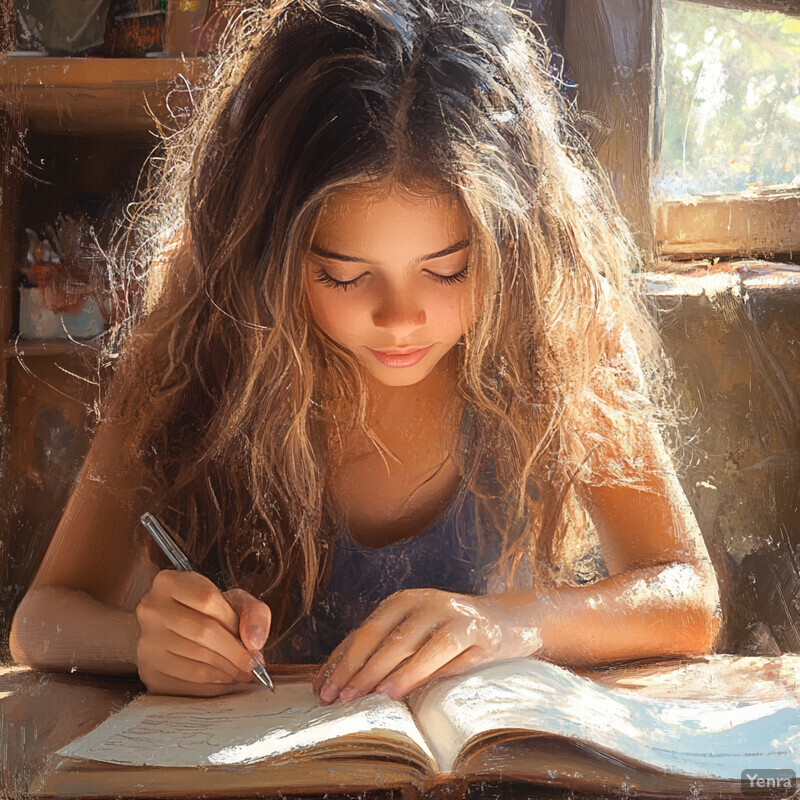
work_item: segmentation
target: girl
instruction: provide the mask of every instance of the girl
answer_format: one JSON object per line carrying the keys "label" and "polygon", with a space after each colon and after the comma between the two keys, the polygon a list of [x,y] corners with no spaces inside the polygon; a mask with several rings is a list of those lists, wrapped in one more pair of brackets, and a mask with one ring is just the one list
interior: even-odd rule
{"label": "girl", "polygon": [[[634,342],[652,347],[652,333],[631,277],[638,257],[588,149],[571,126],[536,28],[502,3],[467,0],[282,0],[242,12],[227,30],[213,74],[186,127],[167,138],[157,182],[133,219],[139,245],[126,256],[147,266],[145,304],[133,318],[89,455],[39,572],[15,616],[11,641],[16,660],[42,668],[137,674],[151,692],[209,696],[249,680],[256,660],[322,662],[314,684],[324,703],[377,691],[398,698],[435,676],[451,675],[494,659],[529,655],[571,665],[708,652],[718,629],[718,588],[704,544],[663,445]],[[601,545],[606,571],[589,584],[569,579],[576,555],[569,531],[576,500],[591,514]],[[203,574],[175,572],[137,522],[146,509],[167,521]],[[234,587],[222,593],[204,574]]]}

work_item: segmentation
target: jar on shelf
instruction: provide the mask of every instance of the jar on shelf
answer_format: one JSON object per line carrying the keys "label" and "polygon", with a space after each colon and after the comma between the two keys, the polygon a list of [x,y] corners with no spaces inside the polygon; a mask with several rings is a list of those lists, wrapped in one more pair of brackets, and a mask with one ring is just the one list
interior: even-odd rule
{"label": "jar on shelf", "polygon": [[110,6],[112,0],[72,0],[65,2],[58,0],[14,0],[14,7],[17,13],[18,35],[17,47],[22,51],[37,51],[56,56],[83,54],[102,45]]}

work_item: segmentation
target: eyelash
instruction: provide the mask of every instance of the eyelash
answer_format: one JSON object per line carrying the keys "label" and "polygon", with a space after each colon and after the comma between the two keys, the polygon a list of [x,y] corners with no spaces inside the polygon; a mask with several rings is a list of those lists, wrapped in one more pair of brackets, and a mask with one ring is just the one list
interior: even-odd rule
{"label": "eyelash", "polygon": [[[360,281],[363,276],[357,278],[350,281],[338,281],[327,273],[322,267],[318,267],[315,272],[318,282],[334,288],[341,288],[344,292],[349,288],[354,288]],[[447,285],[451,285],[463,281],[466,277],[469,267],[468,263],[463,269],[452,275],[445,276],[434,273],[428,273],[434,281]]]}

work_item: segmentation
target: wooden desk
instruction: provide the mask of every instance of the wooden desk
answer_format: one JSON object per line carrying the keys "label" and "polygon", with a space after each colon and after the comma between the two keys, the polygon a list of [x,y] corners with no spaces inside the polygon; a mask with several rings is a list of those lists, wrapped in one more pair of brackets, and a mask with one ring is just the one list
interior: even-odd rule
{"label": "wooden desk", "polygon": [[[61,747],[95,727],[146,689],[138,680],[39,672],[24,667],[0,666],[0,798],[31,798],[30,787],[48,769],[48,757]],[[789,697],[800,702],[800,655],[765,658],[718,655],[707,658],[644,663],[602,672],[587,673],[605,685],[647,690],[647,695],[711,699],[724,688],[727,694],[732,690],[743,699]],[[549,789],[502,787],[473,787],[467,794],[470,799],[521,796],[541,800],[576,796]],[[300,675],[312,675],[313,667],[274,665],[269,669],[277,684]],[[401,797],[401,792],[377,788],[368,796],[380,798]],[[439,797],[454,797],[462,794],[443,787],[437,793]],[[198,796],[202,796],[202,773],[198,772]]]}

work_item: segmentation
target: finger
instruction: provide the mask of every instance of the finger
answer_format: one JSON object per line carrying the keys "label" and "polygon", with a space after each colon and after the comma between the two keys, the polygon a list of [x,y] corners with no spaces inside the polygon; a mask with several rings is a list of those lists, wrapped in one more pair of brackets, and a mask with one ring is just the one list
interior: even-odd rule
{"label": "finger", "polygon": [[411,609],[405,603],[393,603],[382,605],[354,632],[334,652],[330,661],[336,665],[320,690],[320,699],[326,703],[333,702],[338,696],[340,691],[399,623],[404,619]]}
{"label": "finger", "polygon": [[147,679],[148,692],[152,694],[199,697],[214,697],[231,693],[239,688],[237,683],[208,683],[204,684],[198,683],[191,683],[178,679],[155,670],[152,676]]}
{"label": "finger", "polygon": [[209,664],[227,675],[233,680],[247,682],[253,678],[252,673],[241,669],[220,654],[182,636],[177,635],[172,637],[167,647],[168,652],[186,659]]}
{"label": "finger", "polygon": [[312,681],[312,689],[316,694],[332,672],[332,667],[329,662],[324,662],[318,669]]}
{"label": "finger", "polygon": [[241,644],[237,637],[221,626],[217,620],[176,602],[172,604],[171,612],[164,616],[164,626],[171,632],[218,654],[229,661],[235,670],[249,672],[251,668],[249,664],[254,655]]}
{"label": "finger", "polygon": [[488,661],[485,651],[480,648],[472,645],[457,656],[434,672],[430,677],[431,680],[459,675],[475,667]]}
{"label": "finger", "polygon": [[376,692],[384,694],[394,699],[399,699],[426,681],[438,670],[461,654],[465,649],[463,643],[446,628],[439,628],[413,656],[376,687]]}
{"label": "finger", "polygon": [[[233,676],[243,670],[249,658],[247,651],[226,632],[217,621],[176,602],[168,593],[158,598],[148,595],[136,608],[136,616],[140,630],[139,642],[152,652],[155,663],[165,650],[170,650],[184,656],[211,663]],[[237,654],[236,646],[242,652]]]}
{"label": "finger", "polygon": [[334,672],[343,654],[347,651],[354,636],[358,632],[358,627],[347,635],[332,652],[324,664],[319,668],[312,684],[317,693]]}
{"label": "finger", "polygon": [[338,665],[339,661],[350,645],[356,632],[355,630],[346,636],[338,646],[333,651],[325,663],[319,669],[312,684],[316,691],[319,691],[328,681]]}
{"label": "finger", "polygon": [[235,681],[235,677],[211,664],[182,656],[168,651],[161,654],[158,663],[158,670],[165,675],[192,684],[229,684]]}
{"label": "finger", "polygon": [[204,615],[212,617],[226,630],[234,636],[238,637],[238,615],[215,584],[203,575],[195,572],[183,572],[175,570],[162,570],[156,578],[167,585],[170,594],[173,600]]}
{"label": "finger", "polygon": [[271,626],[272,617],[270,608],[264,603],[242,589],[231,589],[222,594],[239,616],[238,635],[245,647],[254,650],[260,650],[265,646]]}
{"label": "finger", "polygon": [[320,689],[333,673],[341,655],[346,649],[351,641],[355,631],[351,631],[333,651],[326,661],[319,667],[312,684],[313,690],[318,693]]}
{"label": "finger", "polygon": [[434,633],[436,628],[433,621],[426,623],[421,621],[417,614],[407,618],[390,633],[386,639],[369,658],[361,669],[353,675],[339,693],[339,699],[344,703],[362,696],[370,691],[385,678],[419,650]]}

